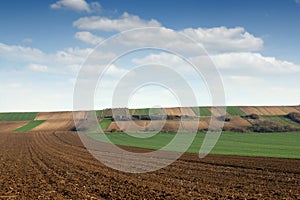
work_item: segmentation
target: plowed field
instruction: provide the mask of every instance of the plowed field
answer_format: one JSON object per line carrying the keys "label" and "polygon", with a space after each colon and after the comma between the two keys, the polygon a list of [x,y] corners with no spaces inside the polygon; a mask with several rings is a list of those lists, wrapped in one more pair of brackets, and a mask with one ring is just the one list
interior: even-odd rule
{"label": "plowed field", "polygon": [[[300,199],[299,187],[300,183],[300,160],[294,159],[284,159],[212,155],[200,160],[196,154],[184,154],[178,161],[167,167],[151,173],[137,174],[124,173],[108,168],[92,157],[82,145],[75,132],[33,132],[29,133],[0,133],[0,199],[268,199]],[[147,150],[130,147],[123,147],[129,150],[143,152]]]}
{"label": "plowed field", "polygon": [[46,121],[40,125],[32,129],[31,131],[54,131],[58,130],[59,131],[72,131],[70,130],[74,129],[75,125],[73,120],[48,120]]}
{"label": "plowed field", "polygon": [[17,129],[27,124],[29,122],[27,121],[23,121],[19,122],[0,122],[0,132],[12,131]]}

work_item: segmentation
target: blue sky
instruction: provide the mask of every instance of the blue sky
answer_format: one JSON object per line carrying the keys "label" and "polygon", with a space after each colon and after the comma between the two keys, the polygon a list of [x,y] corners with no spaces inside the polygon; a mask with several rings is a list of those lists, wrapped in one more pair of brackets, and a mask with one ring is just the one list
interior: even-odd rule
{"label": "blue sky", "polygon": [[[2,0],[0,8],[0,69],[2,82],[0,88],[0,111],[60,110],[71,110],[74,84],[80,66],[86,57],[97,44],[112,35],[128,29],[146,26],[159,26],[173,31],[186,33],[192,37],[200,33],[203,37],[199,40],[208,50],[221,73],[223,79],[228,104],[251,105],[276,105],[299,104],[300,97],[298,83],[300,72],[300,36],[300,1],[292,0],[251,0],[245,1],[235,0],[221,1],[213,0],[201,1],[197,0],[181,1],[142,1],[138,0],[124,1],[105,0],[101,1],[69,0],[51,0],[40,1]],[[146,93],[140,97],[139,103],[132,105],[137,107],[150,106],[151,99],[144,104],[142,98]],[[162,105],[176,105],[168,102],[168,96]],[[165,55],[151,52],[163,60]],[[108,107],[109,103],[102,102],[99,107]],[[97,18],[94,22],[100,25],[94,27],[92,17]],[[208,105],[209,101],[203,101],[199,105]],[[121,64],[115,68],[122,71]],[[144,60],[148,57],[143,54]],[[21,97],[25,102],[19,101]],[[138,59],[143,59],[140,54]],[[106,24],[102,23],[105,18]],[[224,45],[224,49],[219,48]]]}

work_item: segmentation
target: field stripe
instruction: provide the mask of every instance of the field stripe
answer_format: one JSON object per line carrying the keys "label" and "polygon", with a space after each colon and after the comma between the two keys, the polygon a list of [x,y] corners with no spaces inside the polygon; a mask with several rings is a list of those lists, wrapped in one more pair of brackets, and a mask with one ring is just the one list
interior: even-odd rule
{"label": "field stripe", "polygon": [[231,115],[232,116],[244,116],[246,115],[245,112],[242,111],[239,107],[235,106],[228,106],[230,107],[226,107],[226,109],[227,113]]}
{"label": "field stripe", "polygon": [[15,113],[0,113],[0,121],[29,121],[34,120],[38,113],[36,112],[17,112]]}
{"label": "field stripe", "polygon": [[194,112],[196,116],[212,116],[212,114],[209,108],[207,107],[191,107]]}
{"label": "field stripe", "polygon": [[106,130],[110,125],[112,121],[112,119],[105,118],[101,120],[99,124],[102,130]]}
{"label": "field stripe", "polygon": [[25,132],[29,131],[45,122],[45,120],[34,120],[36,121],[31,121],[27,124],[13,131],[16,132]]}

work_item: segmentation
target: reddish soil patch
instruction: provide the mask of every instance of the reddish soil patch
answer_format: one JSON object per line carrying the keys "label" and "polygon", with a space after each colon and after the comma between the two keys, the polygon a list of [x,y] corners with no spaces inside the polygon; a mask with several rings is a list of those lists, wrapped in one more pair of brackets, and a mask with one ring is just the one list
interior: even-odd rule
{"label": "reddish soil patch", "polygon": [[[110,169],[92,157],[82,145],[76,133],[72,132],[33,132],[29,133],[0,133],[0,199],[12,198],[21,199],[149,199],[300,199],[299,187],[300,183],[300,160],[294,159],[282,159],[212,155],[200,160],[196,154],[184,154],[180,159],[169,166],[155,172],[140,174],[130,174]],[[139,148],[123,147],[132,151],[143,152],[148,151]]]}
{"label": "reddish soil patch", "polygon": [[27,121],[23,121],[19,122],[0,122],[0,132],[6,132],[15,130],[27,124],[29,122]]}

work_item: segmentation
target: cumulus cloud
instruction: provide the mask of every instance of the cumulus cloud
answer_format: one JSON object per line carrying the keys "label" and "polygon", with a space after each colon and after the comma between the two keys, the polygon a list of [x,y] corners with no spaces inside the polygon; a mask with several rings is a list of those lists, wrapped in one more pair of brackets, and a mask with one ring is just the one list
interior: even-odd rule
{"label": "cumulus cloud", "polygon": [[214,62],[219,69],[227,69],[239,71],[243,71],[243,73],[247,73],[256,74],[260,73],[263,74],[274,74],[291,73],[295,73],[300,72],[300,66],[295,64],[291,62],[279,60],[274,57],[268,57],[264,56],[259,53],[241,52],[236,53],[228,53],[216,55],[213,55],[212,58]]}
{"label": "cumulus cloud", "polygon": [[182,75],[186,75],[195,74],[196,72],[192,66],[184,60],[176,55],[168,53],[162,52],[164,53],[156,54],[150,54],[142,58],[136,58],[132,59],[132,62],[137,65],[158,65],[170,67],[172,69],[178,71],[176,72]]}
{"label": "cumulus cloud", "polygon": [[92,34],[92,33],[85,31],[81,32],[77,32],[75,35],[75,38],[80,40],[86,43],[94,45],[99,44],[102,40],[103,42],[103,38],[97,36]]}
{"label": "cumulus cloud", "polygon": [[[131,47],[136,46],[152,46],[163,47],[167,49],[175,49],[181,51],[189,52],[195,55],[195,52],[199,52],[199,45],[201,45],[210,53],[236,52],[240,52],[255,51],[262,49],[263,45],[263,40],[260,38],[253,35],[248,32],[243,28],[239,27],[234,28],[220,27],[213,28],[209,29],[186,29],[179,31],[177,31],[163,27],[158,28],[160,29],[154,29],[150,28],[140,29],[130,32],[130,34],[123,34],[118,41],[122,45]],[[82,21],[82,27],[80,28],[87,28],[93,25]],[[94,27],[100,25],[95,21]],[[77,21],[73,23],[78,25]],[[78,19],[80,20],[84,18]],[[120,30],[124,28],[120,28]]]}
{"label": "cumulus cloud", "polygon": [[[178,49],[193,53],[194,52],[200,52],[196,44],[202,45],[208,52],[213,53],[228,52],[251,51],[260,50],[263,46],[263,40],[259,38],[254,36],[247,32],[243,28],[237,27],[237,28],[215,27],[217,28],[205,29],[185,29],[181,31],[177,31],[170,29],[162,28],[158,31],[154,30],[149,30],[145,29],[131,34],[123,41],[124,44],[131,45],[131,43],[144,45],[147,44],[159,45],[164,44],[166,48]],[[189,38],[182,37],[182,34],[183,34]]]}
{"label": "cumulus cloud", "polygon": [[[194,49],[190,47],[194,45],[188,43],[198,43],[203,45],[210,53],[229,52],[238,52],[257,51],[263,49],[263,40],[259,37],[255,36],[247,31],[242,27],[237,27],[229,28],[224,26],[211,28],[188,28],[177,31],[164,27],[157,21],[153,19],[148,21],[140,18],[139,16],[129,14],[126,12],[118,18],[111,18],[100,16],[83,17],[73,22],[73,26],[83,30],[106,31],[115,31],[119,32],[133,28],[150,27],[160,27],[160,31],[151,30],[147,29],[134,32],[121,42],[126,45],[145,44],[149,44],[150,41],[153,45],[165,43],[167,47],[187,48],[187,51],[194,51]],[[181,36],[183,34],[194,41],[189,41]]]}
{"label": "cumulus cloud", "polygon": [[[66,99],[57,98],[58,105],[47,105],[47,109],[56,110],[72,104],[72,92],[75,76],[88,56],[90,56],[89,62],[91,71],[87,73],[92,73],[103,67],[118,55],[122,50],[139,45],[149,47],[161,46],[167,49],[171,48],[183,53],[188,52],[185,56],[197,64],[205,65],[203,57],[195,48],[195,42],[178,36],[186,35],[205,47],[211,53],[211,57],[221,74],[229,101],[234,104],[269,103],[271,96],[264,94],[272,92],[272,99],[277,102],[287,104],[299,101],[299,91],[297,87],[300,71],[300,66],[294,63],[267,56],[254,52],[262,49],[263,45],[262,39],[248,32],[242,27],[188,28],[181,30],[174,30],[164,27],[156,20],[146,20],[134,15],[125,13],[118,18],[110,18],[101,16],[83,17],[74,22],[74,26],[83,30],[76,33],[74,37],[79,40],[94,45],[102,41],[102,37],[92,34],[89,30],[97,31],[118,32],[132,28],[156,26],[162,28],[157,31],[146,29],[135,32],[119,40],[112,42],[105,52],[97,51],[92,54],[93,48],[67,48],[50,53],[46,53],[39,49],[17,45],[11,45],[0,43],[0,61],[4,63],[0,75],[3,80],[13,77],[17,82],[23,78],[25,82],[30,81],[37,83],[41,82],[40,78],[35,80],[36,75],[31,71],[48,72],[52,73],[41,73],[40,75],[49,79],[45,85],[50,90],[44,94],[44,87],[38,88],[32,92],[20,95],[45,94],[45,102],[49,102],[47,97],[64,94]],[[139,64],[156,63],[168,66],[180,72],[184,77],[191,78],[188,83],[192,85],[201,100],[206,99],[202,85],[192,79],[195,74],[193,68],[178,57],[167,53],[154,54],[153,51],[146,54],[140,54],[128,63],[117,62],[108,69],[103,80],[105,88],[103,95],[98,98],[102,107],[110,101],[113,89],[123,75],[127,73],[131,64]],[[93,12],[94,7],[101,7],[96,3],[88,3],[83,0],[60,0],[50,6],[55,9],[63,8],[83,12]],[[5,94],[2,89],[3,96],[11,96],[11,99],[19,99],[14,90],[7,89]],[[5,68],[7,63],[11,66],[23,66],[24,70]],[[12,101],[8,100],[6,104],[2,102],[2,109],[8,108]],[[154,96],[146,97],[152,101],[159,96],[163,96],[163,92]],[[144,77],[155,77],[156,73],[143,73]],[[53,87],[53,83],[59,79],[61,81],[57,88]],[[34,101],[31,108],[40,109]],[[133,107],[144,106],[142,101],[141,105],[132,105]],[[168,78],[168,74],[164,73],[164,79]],[[282,89],[284,96],[278,93]],[[56,88],[62,90],[57,94]],[[178,80],[169,80],[173,81],[176,85]],[[205,105],[211,102],[205,100]],[[23,77],[26,73],[28,80]],[[168,100],[165,105],[172,101]],[[20,89],[18,93],[24,91]]]}
{"label": "cumulus cloud", "polygon": [[194,40],[204,45],[204,47],[211,51],[253,51],[262,49],[263,45],[263,40],[260,38],[254,36],[248,32],[242,27],[229,28],[221,26],[223,27],[207,28],[209,29],[201,28],[194,29],[192,28],[185,29],[179,32],[188,36]]}
{"label": "cumulus cloud", "polygon": [[0,43],[0,57],[11,60],[18,61],[22,61],[37,62],[42,61],[46,59],[45,55],[41,50],[34,48],[21,46],[19,45],[9,45],[2,43]]}
{"label": "cumulus cloud", "polygon": [[28,69],[32,71],[43,72],[47,72],[48,71],[48,67],[46,65],[34,64],[30,64],[28,67]]}
{"label": "cumulus cloud", "polygon": [[[37,63],[48,66],[48,67],[53,66],[61,70],[61,68],[67,65],[80,64],[83,62],[92,50],[92,49],[88,48],[84,49],[76,48],[69,48],[62,50],[56,51],[58,52],[48,54],[36,48],[26,47],[18,45],[9,45],[0,43],[0,60],[8,62],[12,64],[10,65],[15,65],[12,63],[18,63],[18,65],[23,62],[24,67],[29,65],[31,63]],[[34,67],[30,69],[38,69]]]}
{"label": "cumulus cloud", "polygon": [[[217,69],[221,70],[223,72],[229,72],[228,76],[238,79],[236,78],[248,78],[259,75],[264,76],[276,76],[279,74],[291,74],[300,73],[300,66],[294,63],[277,59],[274,57],[268,57],[264,56],[259,53],[243,52],[238,52],[234,53],[228,53],[218,54],[210,56]],[[184,74],[191,74],[195,73],[193,67],[180,58],[178,56],[163,52],[158,54],[150,54],[142,58],[136,58],[131,61],[134,63],[140,65],[154,63],[165,65],[179,71]],[[198,65],[196,66],[204,67],[203,56],[193,57],[188,58],[192,63]]]}
{"label": "cumulus cloud", "polygon": [[160,23],[157,21],[153,19],[149,20],[149,21],[141,19],[139,16],[129,14],[125,12],[123,15],[116,19],[111,19],[106,17],[100,16],[84,17],[77,20],[73,23],[74,26],[80,29],[90,30],[109,31],[122,31],[134,28],[143,27],[159,27]]}
{"label": "cumulus cloud", "polygon": [[107,52],[97,51],[92,54],[93,50],[92,48],[77,48],[79,47],[72,48],[68,48],[52,53],[45,53],[39,49],[21,46],[19,45],[9,45],[0,43],[0,60],[10,64],[7,66],[3,66],[3,68],[7,68],[8,70],[12,70],[16,68],[9,68],[9,66],[21,66],[19,70],[25,69],[26,70],[41,71],[45,71],[45,69],[31,64],[33,63],[37,63],[42,66],[47,66],[48,70],[54,73],[76,73],[89,56],[89,64],[99,64],[99,60],[107,63],[117,56],[112,52]]}
{"label": "cumulus cloud", "polygon": [[79,12],[91,12],[97,10],[101,8],[101,5],[97,2],[93,2],[89,4],[84,0],[60,0],[55,3],[50,5],[50,8],[55,9],[61,9],[63,8],[76,11]]}

